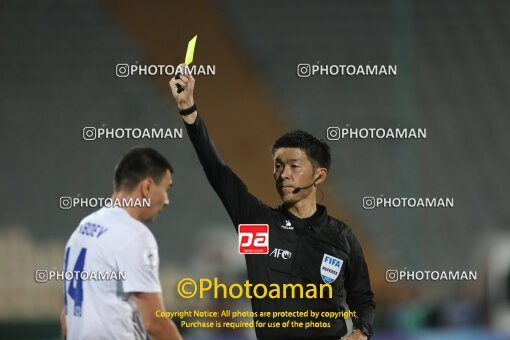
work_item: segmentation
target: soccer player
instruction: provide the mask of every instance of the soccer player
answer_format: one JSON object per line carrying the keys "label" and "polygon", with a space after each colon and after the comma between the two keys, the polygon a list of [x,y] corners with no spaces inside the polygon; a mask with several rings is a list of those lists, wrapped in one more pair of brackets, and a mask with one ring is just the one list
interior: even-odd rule
{"label": "soccer player", "polygon": [[[316,202],[317,185],[325,181],[330,165],[330,154],[328,145],[303,131],[296,131],[285,134],[274,143],[272,149],[275,186],[284,204],[274,209],[268,207],[247,191],[247,187],[222,160],[215,149],[209,136],[204,122],[198,112],[194,102],[193,93],[195,80],[192,75],[180,75],[180,79],[171,79],[170,87],[184,121],[188,134],[209,181],[225,207],[237,231],[238,224],[269,224],[269,253],[265,255],[245,255],[249,281],[254,285],[261,283],[267,286],[273,283],[281,285],[288,283],[301,285],[328,283],[332,285],[333,295],[318,299],[261,299],[251,298],[253,312],[292,312],[296,311],[335,312],[346,311],[345,300],[353,316],[353,333],[348,335],[345,318],[341,317],[332,320],[314,319],[298,319],[293,321],[330,321],[330,328],[271,328],[255,327],[258,339],[296,339],[301,338],[324,339],[365,339],[371,336],[375,305],[369,279],[368,271],[360,245],[350,229],[342,222],[328,215],[325,207]],[[282,317],[281,322],[291,319]]]}
{"label": "soccer player", "polygon": [[[115,171],[113,200],[130,205],[121,207],[104,207],[84,218],[71,236],[66,245],[64,271],[80,272],[70,281],[64,281],[65,294],[64,298],[65,306],[61,316],[61,324],[64,335],[69,339],[147,339],[147,333],[154,339],[176,340],[182,338],[172,320],[156,317],[156,311],[165,311],[159,277],[158,245],[152,233],[145,224],[152,222],[162,209],[170,203],[167,192],[172,185],[172,167],[162,155],[152,148],[136,147],[126,152],[117,165]],[[83,280],[84,272],[91,278],[94,273],[112,273],[111,277],[117,276],[117,280]],[[140,202],[150,202],[145,205]]]}

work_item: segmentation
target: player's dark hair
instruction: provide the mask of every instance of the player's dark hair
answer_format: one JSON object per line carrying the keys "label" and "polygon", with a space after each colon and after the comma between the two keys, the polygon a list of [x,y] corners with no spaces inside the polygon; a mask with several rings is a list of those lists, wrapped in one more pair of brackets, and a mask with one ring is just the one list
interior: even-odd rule
{"label": "player's dark hair", "polygon": [[300,130],[296,130],[285,134],[276,140],[272,146],[272,154],[274,158],[277,149],[282,148],[298,148],[304,151],[312,163],[314,167],[319,166],[329,170],[331,162],[331,158],[329,145],[323,141],[304,131]]}
{"label": "player's dark hair", "polygon": [[159,184],[168,169],[173,174],[173,168],[163,155],[154,149],[147,147],[134,147],[127,152],[120,160],[116,166],[114,178],[114,190],[117,191],[121,188],[128,190],[134,189],[139,182],[145,178],[150,177],[154,180],[156,184]]}

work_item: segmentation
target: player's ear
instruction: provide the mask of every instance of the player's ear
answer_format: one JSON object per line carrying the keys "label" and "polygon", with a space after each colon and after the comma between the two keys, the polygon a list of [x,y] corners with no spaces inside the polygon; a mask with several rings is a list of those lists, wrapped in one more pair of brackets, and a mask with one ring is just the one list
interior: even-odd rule
{"label": "player's ear", "polygon": [[143,198],[149,198],[152,187],[152,179],[149,177],[148,177],[144,179],[139,183],[141,193]]}
{"label": "player's ear", "polygon": [[328,170],[325,168],[318,168],[316,172],[317,173],[316,177],[317,179],[315,182],[316,185],[318,185],[322,183],[326,180],[328,174]]}

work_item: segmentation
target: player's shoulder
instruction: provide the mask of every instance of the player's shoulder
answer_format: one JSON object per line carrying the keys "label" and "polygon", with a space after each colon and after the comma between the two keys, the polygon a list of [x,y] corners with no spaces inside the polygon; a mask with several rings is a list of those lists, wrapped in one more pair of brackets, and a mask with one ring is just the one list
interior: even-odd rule
{"label": "player's shoulder", "polygon": [[143,223],[130,216],[128,212],[122,208],[116,207],[105,207],[88,216],[86,219],[94,220],[102,223],[106,225],[122,225],[126,227],[124,228],[129,228],[137,230],[143,230],[148,229]]}
{"label": "player's shoulder", "polygon": [[116,244],[120,246],[124,243],[128,242],[134,238],[153,238],[152,232],[150,230],[146,225],[130,216],[126,210],[116,207],[105,207],[89,215],[82,220],[78,229],[89,229],[93,232],[102,231],[102,237],[100,238],[106,242]]}

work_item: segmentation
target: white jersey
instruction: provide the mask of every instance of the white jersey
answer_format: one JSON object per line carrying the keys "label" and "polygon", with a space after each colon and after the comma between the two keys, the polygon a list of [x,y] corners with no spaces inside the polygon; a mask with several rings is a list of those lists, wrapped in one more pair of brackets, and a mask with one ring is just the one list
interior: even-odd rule
{"label": "white jersey", "polygon": [[71,340],[80,339],[146,339],[146,335],[133,294],[135,292],[160,292],[158,249],[156,240],[150,230],[141,222],[133,218],[122,208],[115,207],[100,209],[83,219],[66,244],[64,270],[74,272],[72,279],[64,281],[65,293],[65,305],[67,329],[67,338]]}

